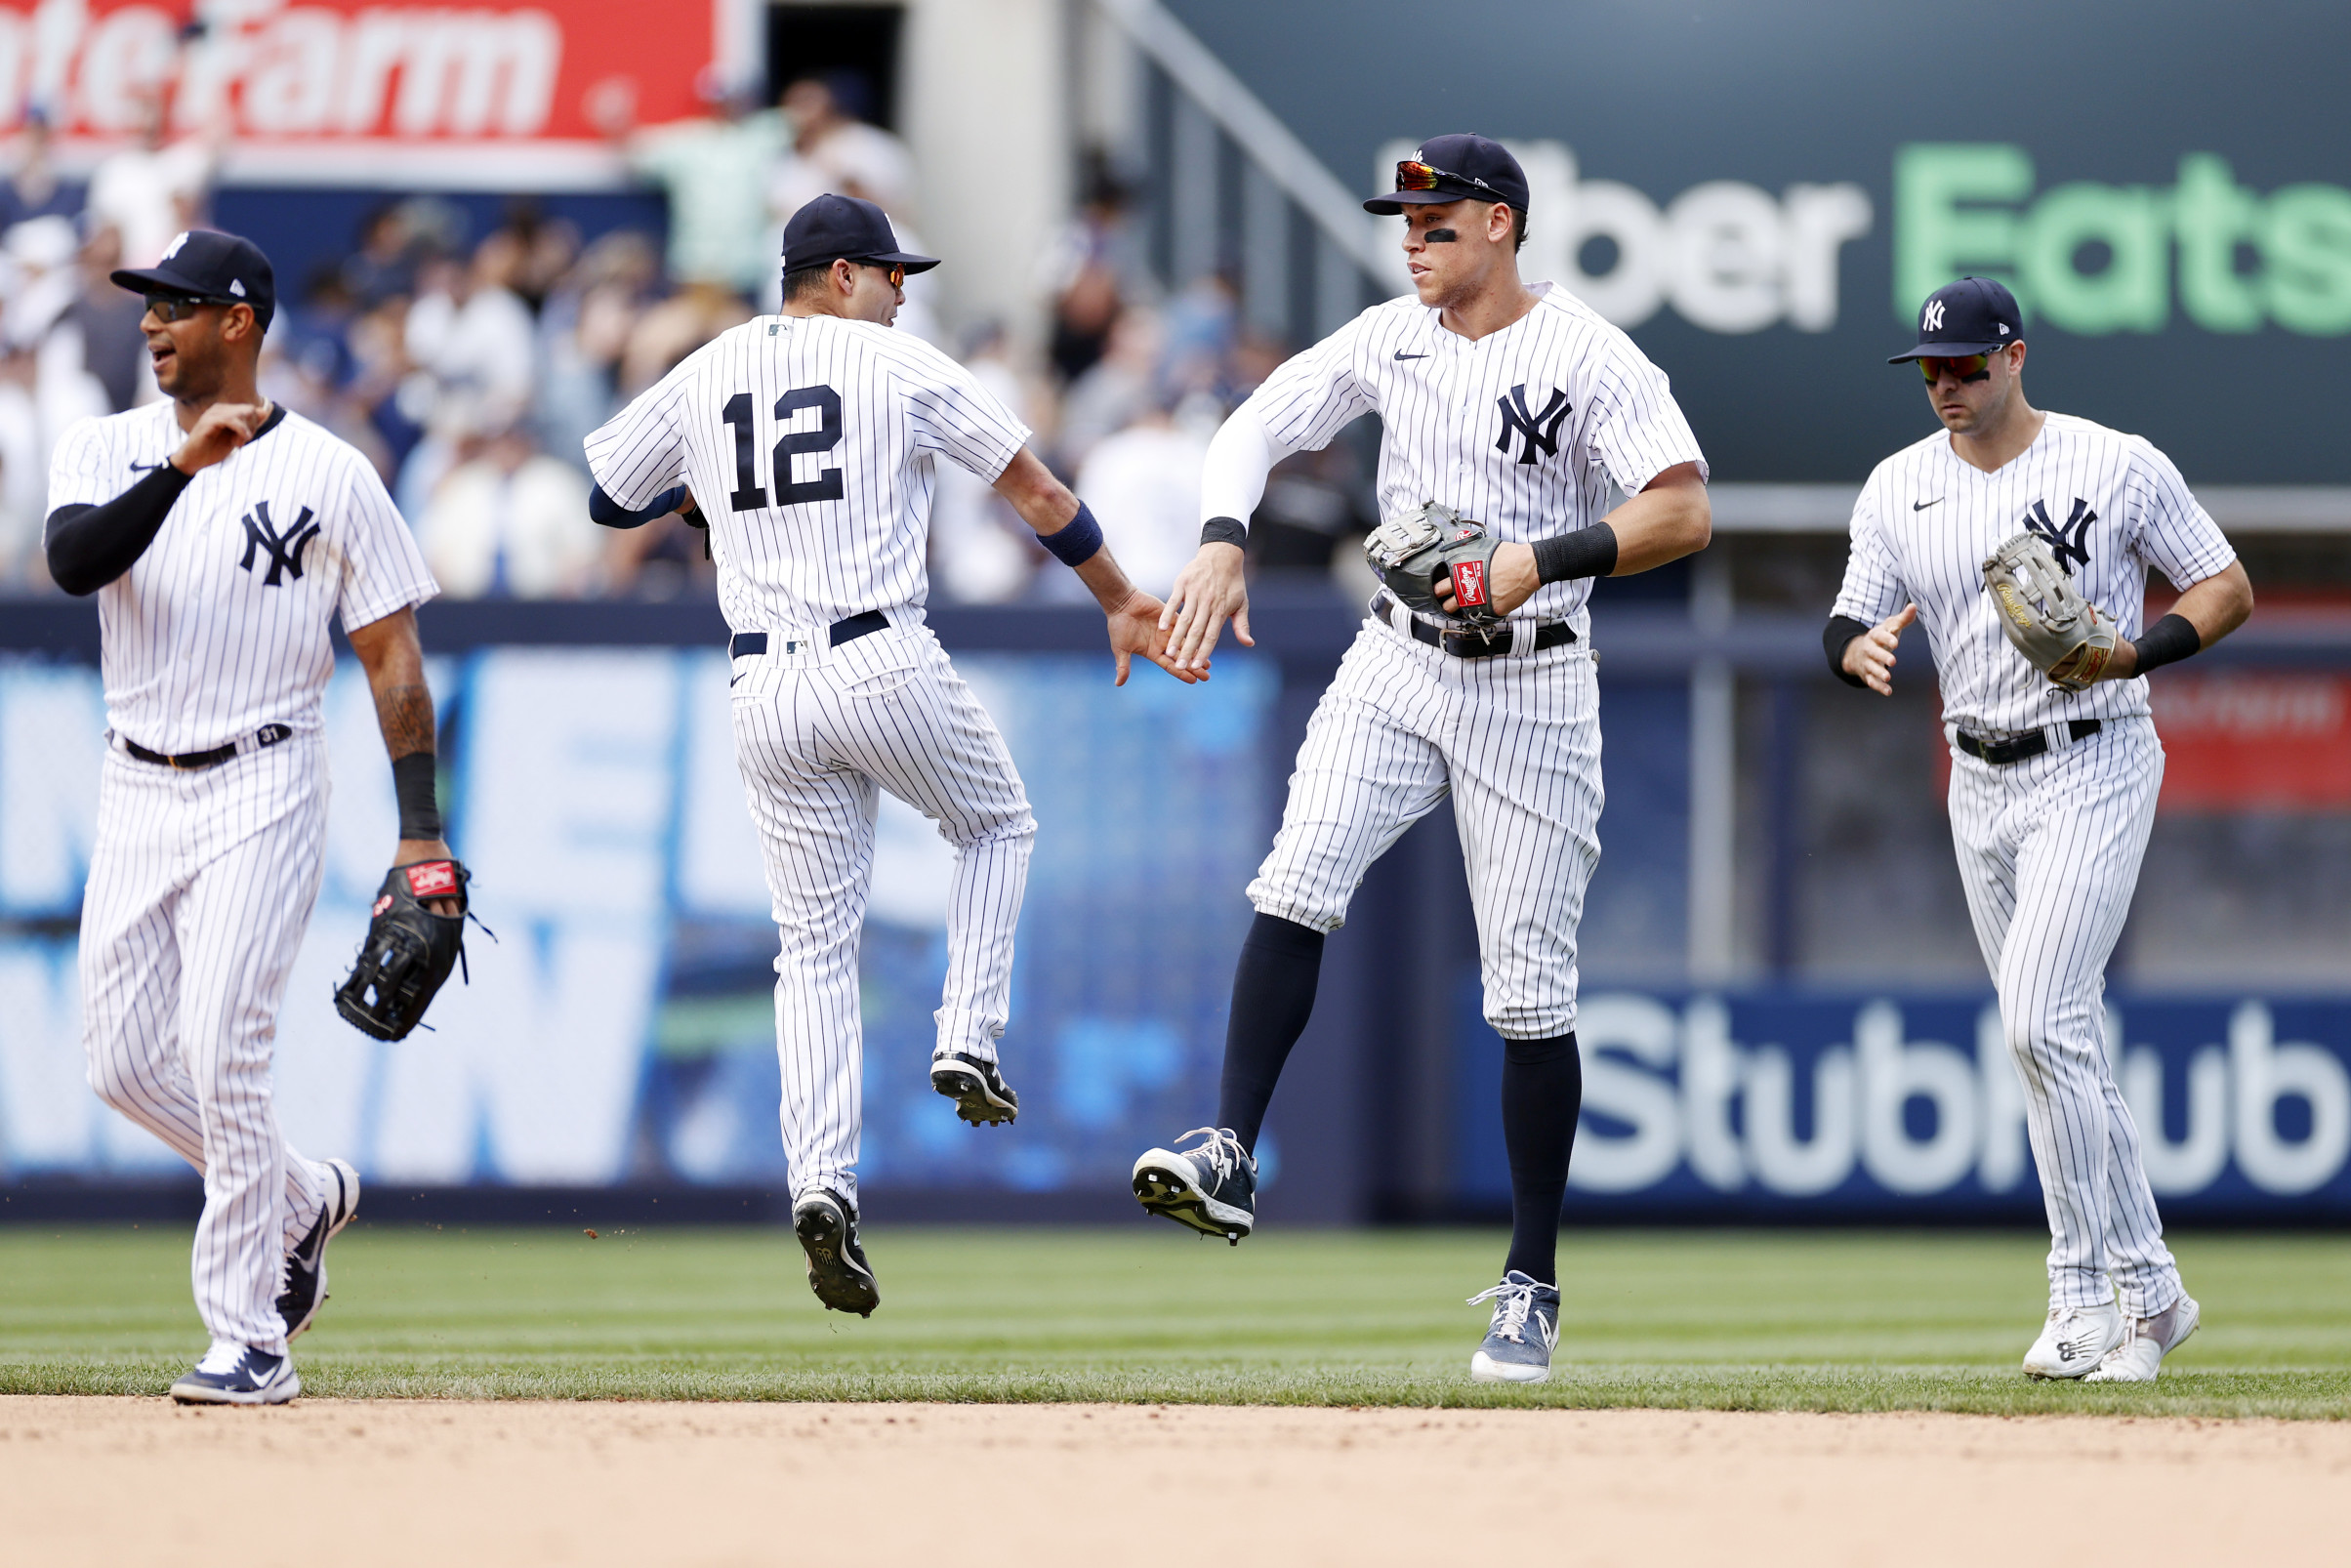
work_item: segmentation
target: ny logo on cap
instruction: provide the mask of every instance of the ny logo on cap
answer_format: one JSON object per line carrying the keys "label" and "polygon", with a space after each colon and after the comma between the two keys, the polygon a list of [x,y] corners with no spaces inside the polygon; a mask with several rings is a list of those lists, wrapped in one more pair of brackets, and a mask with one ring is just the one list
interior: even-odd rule
{"label": "ny logo on cap", "polygon": [[173,259],[184,247],[190,237],[188,231],[181,231],[164,252],[161,259],[167,261]]}
{"label": "ny logo on cap", "polygon": [[1921,330],[1927,332],[1939,331],[1944,324],[1945,308],[1943,302],[1938,299],[1929,301],[1922,314]]}

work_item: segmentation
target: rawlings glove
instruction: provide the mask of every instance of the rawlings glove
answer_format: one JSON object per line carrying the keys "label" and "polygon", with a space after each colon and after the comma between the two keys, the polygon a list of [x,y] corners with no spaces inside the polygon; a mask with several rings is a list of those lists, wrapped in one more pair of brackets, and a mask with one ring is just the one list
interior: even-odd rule
{"label": "rawlings glove", "polygon": [[[417,862],[391,870],[371,910],[371,921],[351,973],[335,994],[337,1011],[353,1026],[378,1039],[396,1042],[412,1031],[463,954],[463,931],[468,906],[465,887],[471,874],[454,859]],[[426,907],[424,900],[454,899],[460,914],[446,917]]]}
{"label": "rawlings glove", "polygon": [[2072,692],[2085,689],[2099,679],[2118,644],[2118,623],[2080,595],[2070,572],[2057,561],[2044,537],[2028,530],[2005,540],[1982,565],[2005,637],[2029,662],[2057,685]]}
{"label": "rawlings glove", "polygon": [[[1490,581],[1490,561],[1502,543],[1477,522],[1432,501],[1415,512],[1384,521],[1365,539],[1366,556],[1392,595],[1409,608],[1430,614],[1450,614],[1472,625],[1495,624],[1500,618],[1493,609]],[[1456,603],[1450,613],[1441,605],[1434,591],[1437,580],[1450,573]]]}

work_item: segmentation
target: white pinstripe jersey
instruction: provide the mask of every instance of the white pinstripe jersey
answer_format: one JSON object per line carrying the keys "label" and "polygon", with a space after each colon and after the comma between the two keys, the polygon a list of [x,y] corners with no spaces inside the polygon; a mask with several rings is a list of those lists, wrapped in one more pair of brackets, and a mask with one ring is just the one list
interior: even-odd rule
{"label": "white pinstripe jersey", "polygon": [[1018,453],[1031,432],[965,368],[922,340],[882,325],[828,316],[773,316],[732,328],[694,353],[585,440],[596,480],[620,506],[641,508],[670,486],[685,482],[710,524],[722,609],[733,631],[818,627],[864,612],[925,602],[928,518],[939,453],[992,483]]}
{"label": "white pinstripe jersey", "polygon": [[2027,528],[2046,535],[2083,596],[2116,619],[2125,639],[2141,633],[2147,565],[2154,564],[2181,590],[2228,567],[2237,555],[2167,458],[2144,438],[2052,412],[2031,447],[1989,475],[1959,457],[1940,431],[1879,463],[1854,506],[1848,565],[1835,612],[1872,625],[1916,600],[1936,666],[1946,722],[1976,733],[2002,734],[2076,719],[2107,719],[2150,713],[2145,679],[2100,682],[2077,694],[2050,683],[2007,641],[1983,578],[1982,563],[2002,541]]}
{"label": "white pinstripe jersey", "polygon": [[[1384,422],[1377,485],[1381,513],[1388,517],[1435,500],[1481,521],[1503,541],[1527,542],[1584,528],[1603,516],[1611,479],[1629,496],[1675,464],[1705,462],[1695,436],[1670,394],[1669,381],[1619,329],[1554,283],[1537,283],[1538,305],[1506,329],[1473,341],[1441,326],[1440,311],[1408,295],[1377,306],[1276,370],[1249,400],[1275,440],[1293,449],[1320,449],[1358,415],[1376,411]],[[1522,611],[1538,619],[1573,617],[1589,598],[1590,580],[1544,584]]]}
{"label": "white pinstripe jersey", "polygon": [[[110,728],[152,750],[178,754],[213,749],[276,722],[305,732],[322,727],[321,699],[335,661],[327,623],[339,612],[346,628],[364,625],[433,598],[438,590],[411,534],[368,460],[356,449],[302,416],[281,409],[263,432],[219,463],[198,472],[174,503],[154,540],[126,574],[101,590],[102,670]],[[62,436],[51,464],[49,509],[110,502],[178,449],[184,438],[170,401],[160,401],[123,413],[78,422]]]}

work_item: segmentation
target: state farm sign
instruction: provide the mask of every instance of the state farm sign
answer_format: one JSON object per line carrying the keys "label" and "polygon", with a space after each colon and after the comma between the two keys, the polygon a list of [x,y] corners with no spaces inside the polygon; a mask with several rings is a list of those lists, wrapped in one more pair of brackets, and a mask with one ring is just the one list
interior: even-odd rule
{"label": "state farm sign", "polygon": [[72,147],[137,133],[157,97],[168,92],[172,127],[182,133],[226,126],[235,145],[231,174],[319,174],[333,167],[323,155],[377,154],[355,166],[382,172],[386,152],[444,164],[459,143],[477,152],[568,150],[604,162],[598,120],[619,107],[643,122],[694,112],[693,78],[714,57],[714,10],[643,0],[550,0],[534,5],[391,6],[351,1],[212,0],[188,12],[147,4],[47,0],[32,8],[0,0],[0,125],[15,125],[37,106]]}

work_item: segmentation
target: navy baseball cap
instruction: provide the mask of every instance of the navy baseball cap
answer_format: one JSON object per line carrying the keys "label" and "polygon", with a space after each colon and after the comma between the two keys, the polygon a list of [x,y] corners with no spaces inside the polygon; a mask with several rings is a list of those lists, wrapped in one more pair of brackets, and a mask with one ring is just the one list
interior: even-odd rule
{"label": "navy baseball cap", "polygon": [[274,314],[274,281],[272,266],[259,247],[241,236],[208,229],[190,229],[176,236],[155,268],[114,270],[109,276],[114,285],[138,294],[166,293],[225,304],[244,303],[252,309],[258,324],[266,332]]}
{"label": "navy baseball cap", "polygon": [[910,275],[937,267],[939,260],[900,251],[893,230],[883,209],[871,201],[828,192],[807,202],[787,222],[782,238],[783,269],[787,274],[829,265],[840,259],[902,266]]}
{"label": "navy baseball cap", "polygon": [[1912,350],[1890,357],[1887,363],[1894,364],[1929,357],[1953,357],[1992,351],[2023,339],[2022,311],[2010,290],[1996,280],[1969,276],[1938,289],[1922,306],[1919,318],[1919,343]]}
{"label": "navy baseball cap", "polygon": [[1421,145],[1413,158],[1398,163],[1395,191],[1362,202],[1366,211],[1384,216],[1400,214],[1406,206],[1441,204],[1463,199],[1502,202],[1524,212],[1529,207],[1529,187],[1523,171],[1515,157],[1497,142],[1475,134],[1451,134],[1431,139]]}

